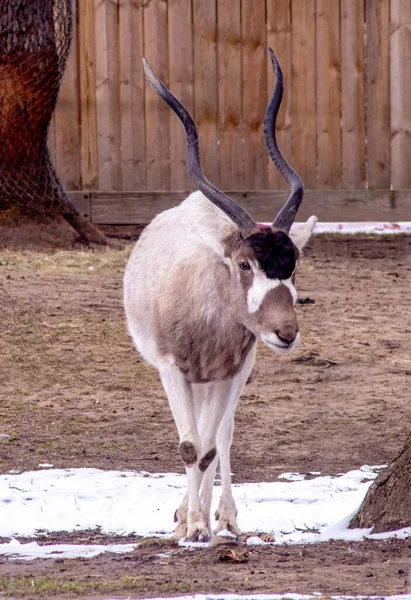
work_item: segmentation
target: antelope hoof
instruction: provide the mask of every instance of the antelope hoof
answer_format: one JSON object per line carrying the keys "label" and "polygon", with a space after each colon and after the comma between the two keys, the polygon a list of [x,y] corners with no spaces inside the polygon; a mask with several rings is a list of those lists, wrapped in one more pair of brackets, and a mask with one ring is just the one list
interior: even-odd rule
{"label": "antelope hoof", "polygon": [[187,518],[187,529],[186,540],[194,542],[207,542],[211,537],[211,532],[209,528],[206,523],[204,516],[200,510],[195,510],[193,511],[188,511]]}
{"label": "antelope hoof", "polygon": [[229,510],[217,510],[215,513],[215,517],[218,522],[217,527],[214,532],[216,534],[224,530],[228,531],[238,537],[240,535],[241,531],[238,526],[236,516],[237,511],[235,509],[231,511]]}
{"label": "antelope hoof", "polygon": [[233,534],[237,538],[240,536],[241,532],[237,524],[224,519],[220,519],[217,527],[214,532],[215,535],[223,531],[227,531]]}
{"label": "antelope hoof", "polygon": [[207,527],[200,525],[194,525],[188,528],[186,537],[184,541],[193,542],[209,542],[211,537],[210,532]]}
{"label": "antelope hoof", "polygon": [[187,537],[187,524],[182,522],[178,522],[173,535],[173,539],[177,541],[179,541]]}

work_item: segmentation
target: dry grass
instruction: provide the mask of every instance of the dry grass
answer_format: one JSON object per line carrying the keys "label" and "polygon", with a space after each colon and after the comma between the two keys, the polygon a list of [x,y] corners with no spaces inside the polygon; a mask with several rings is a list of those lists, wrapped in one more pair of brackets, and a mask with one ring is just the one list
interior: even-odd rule
{"label": "dry grass", "polygon": [[155,584],[156,592],[167,595],[188,592],[192,587],[191,583],[155,582],[154,578],[146,575],[127,576],[104,580],[99,580],[92,575],[70,580],[64,580],[54,577],[48,577],[44,576],[38,577],[25,576],[9,578],[0,576],[0,596],[8,598],[30,598],[39,597],[72,598],[87,595],[118,593],[132,592],[134,594],[141,594],[148,595]]}
{"label": "dry grass", "polygon": [[8,250],[0,250],[0,268],[11,271],[32,271],[43,273],[59,275],[105,273],[123,273],[124,269],[134,244],[129,244],[122,250],[106,248],[97,250],[93,249],[78,251],[59,251],[52,253]]}

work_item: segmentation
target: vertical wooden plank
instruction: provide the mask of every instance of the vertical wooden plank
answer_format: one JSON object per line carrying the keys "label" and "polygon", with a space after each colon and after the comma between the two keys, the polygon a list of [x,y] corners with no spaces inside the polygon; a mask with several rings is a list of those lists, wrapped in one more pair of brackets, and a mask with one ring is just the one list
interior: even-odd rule
{"label": "vertical wooden plank", "polygon": [[[146,83],[145,88],[146,124],[146,184],[148,190],[166,190],[170,188],[170,121],[171,111],[164,101]],[[158,76],[168,87],[169,81],[167,12],[167,2],[163,0],[158,0],[143,4],[144,10],[143,16],[144,22],[144,52],[145,56]]]}
{"label": "vertical wooden plank", "polygon": [[365,116],[364,63],[364,4],[355,0],[341,0],[341,54],[342,136],[342,187],[349,189],[359,189],[365,187],[366,180],[365,157]]}
{"label": "vertical wooden plank", "polygon": [[79,34],[79,66],[80,88],[80,159],[82,187],[95,190],[98,186],[98,166],[97,133],[96,85],[95,44],[94,0],[82,0],[79,4],[78,30]]}
{"label": "vertical wooden plank", "polygon": [[[191,3],[186,0],[168,0],[169,66],[169,78],[170,88],[192,115],[194,106],[193,91],[192,33],[192,18]],[[189,190],[193,185],[187,172],[186,161],[186,144],[184,131],[179,120],[174,115],[170,115],[170,134],[171,144],[170,167],[170,189],[175,190]]]}
{"label": "vertical wooden plank", "polygon": [[393,187],[397,189],[404,188],[411,188],[411,171],[410,167],[411,147],[411,96],[410,92],[411,70],[411,0],[391,0],[391,25],[390,46],[391,88],[391,182]]}
{"label": "vertical wooden plank", "polygon": [[96,85],[97,122],[98,144],[98,166],[99,188],[103,190],[116,190],[121,189],[120,148],[119,72],[118,49],[118,0],[95,0]]}
{"label": "vertical wooden plank", "polygon": [[143,11],[141,3],[137,3],[132,0],[119,0],[119,60],[120,64],[119,77],[119,93],[121,128],[121,144],[120,153],[122,190],[145,190],[145,136],[144,103],[144,76],[142,64],[143,50]]}
{"label": "vertical wooden plank", "polygon": [[368,187],[373,188],[390,188],[390,97],[389,56],[389,2],[385,0],[366,0],[366,30],[367,34],[366,59],[367,139],[367,171]]}
{"label": "vertical wooden plank", "polygon": [[217,77],[216,24],[216,8],[215,1],[193,0],[193,29],[194,33],[193,40],[194,66],[194,105],[195,119],[199,133],[202,164],[207,177],[219,188],[219,176],[217,142]]}
{"label": "vertical wooden plank", "polygon": [[[291,11],[290,0],[272,0],[267,3],[267,46],[271,46],[276,54],[283,72],[284,92],[281,106],[277,117],[276,130],[277,143],[283,154],[292,163],[291,112],[292,96],[291,39]],[[269,158],[268,177],[268,184],[270,189],[288,189],[288,185],[276,168],[273,161]],[[268,97],[271,96],[274,84],[274,77],[271,62],[268,58],[267,62],[268,68]]]}
{"label": "vertical wooden plank", "polygon": [[339,2],[326,0],[316,0],[316,109],[317,117],[316,121],[317,135],[317,188],[337,188],[341,186],[341,101],[340,78],[340,43]]}
{"label": "vertical wooden plank", "polygon": [[265,2],[261,0],[242,0],[242,72],[243,106],[244,148],[244,170],[245,186],[249,189],[268,189],[268,168],[267,153],[263,139],[263,123],[267,102],[267,63],[266,40]]}
{"label": "vertical wooden plank", "polygon": [[223,189],[243,189],[244,185],[243,150],[242,135],[241,102],[241,13],[239,0],[219,0],[217,4],[218,20],[218,103],[219,167],[220,171],[219,184]]}
{"label": "vertical wooden plank", "polygon": [[316,149],[316,97],[315,86],[316,82],[315,71],[315,0],[292,0],[292,53],[293,85],[292,127],[293,165],[302,177],[306,188],[311,189],[316,188],[317,180],[316,174],[317,170]]}
{"label": "vertical wooden plank", "polygon": [[64,187],[68,190],[79,190],[81,185],[80,166],[80,134],[78,92],[77,57],[77,37],[78,33],[77,26],[76,3],[72,1],[73,9],[73,36],[70,51],[61,85],[57,104],[54,115],[55,125],[55,149],[56,153],[55,164],[57,173]]}

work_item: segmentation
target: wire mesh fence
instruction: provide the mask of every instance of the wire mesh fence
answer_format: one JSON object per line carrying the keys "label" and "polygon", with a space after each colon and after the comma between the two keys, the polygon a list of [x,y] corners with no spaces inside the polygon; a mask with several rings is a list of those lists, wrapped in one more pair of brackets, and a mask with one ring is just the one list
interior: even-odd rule
{"label": "wire mesh fence", "polygon": [[17,205],[28,211],[55,212],[63,203],[68,214],[74,210],[66,195],[53,166],[47,145],[47,136],[69,52],[72,34],[72,9],[71,0],[8,0],[0,3],[0,209],[7,209]]}

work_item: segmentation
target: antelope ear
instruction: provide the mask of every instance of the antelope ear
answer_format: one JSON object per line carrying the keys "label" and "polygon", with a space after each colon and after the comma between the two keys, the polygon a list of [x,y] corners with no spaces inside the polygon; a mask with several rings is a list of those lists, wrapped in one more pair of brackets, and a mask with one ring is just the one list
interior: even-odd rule
{"label": "antelope ear", "polygon": [[316,216],[311,216],[306,222],[298,227],[292,227],[289,236],[293,242],[297,247],[301,251],[308,242],[313,232],[313,230],[318,220]]}

